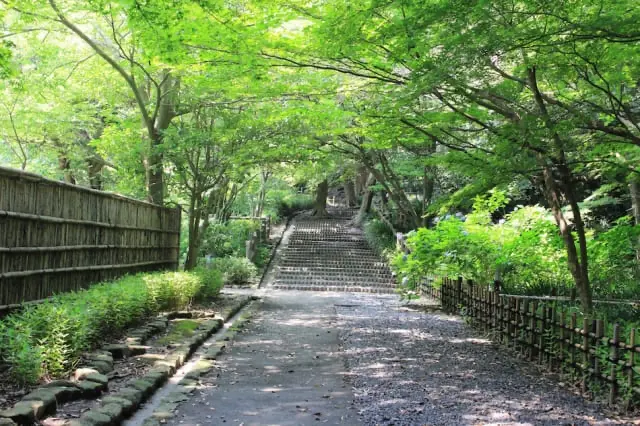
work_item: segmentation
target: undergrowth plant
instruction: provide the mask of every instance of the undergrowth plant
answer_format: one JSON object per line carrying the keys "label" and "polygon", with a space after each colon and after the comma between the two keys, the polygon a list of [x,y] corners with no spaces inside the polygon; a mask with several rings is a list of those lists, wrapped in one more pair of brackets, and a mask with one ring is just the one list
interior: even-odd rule
{"label": "undergrowth plant", "polygon": [[222,273],[215,270],[198,270],[193,272],[167,272],[127,276],[112,282],[98,284],[86,290],[59,295],[41,304],[29,306],[18,312],[10,315],[0,322],[0,360],[9,365],[11,379],[20,384],[33,384],[44,378],[58,378],[76,366],[82,353],[96,347],[110,337],[120,335],[127,328],[158,312],[188,307],[194,300],[211,298],[218,294],[222,286]]}

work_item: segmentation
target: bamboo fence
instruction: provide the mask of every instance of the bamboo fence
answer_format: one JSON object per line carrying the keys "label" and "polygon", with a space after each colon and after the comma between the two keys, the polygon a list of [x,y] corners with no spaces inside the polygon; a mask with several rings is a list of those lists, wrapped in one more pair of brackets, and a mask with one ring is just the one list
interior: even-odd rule
{"label": "bamboo fence", "polygon": [[179,258],[180,212],[179,208],[167,208],[113,194],[51,180],[26,172],[0,167],[0,311],[25,302],[40,300],[62,292],[81,289],[97,282],[112,279],[128,273],[177,267]]}
{"label": "bamboo fence", "polygon": [[439,299],[445,311],[462,315],[477,327],[492,335],[494,340],[518,352],[523,357],[552,371],[568,375],[580,383],[582,390],[599,394],[606,390],[611,405],[621,402],[628,406],[637,405],[640,400],[640,345],[637,328],[624,329],[619,323],[606,324],[605,320],[581,316],[578,312],[566,309],[553,302],[541,302],[535,298],[504,295],[485,286],[476,285],[470,280],[443,278],[440,286],[427,285],[422,288],[428,296]]}
{"label": "bamboo fence", "polygon": [[[418,287],[419,292],[439,301],[446,312],[461,315],[473,325],[491,336],[493,340],[515,351],[528,360],[536,363],[555,373],[567,376],[580,385],[583,392],[591,391],[595,394],[607,393],[609,405],[623,404],[626,408],[637,407],[640,403],[640,337],[636,328],[625,328],[616,322],[608,323],[604,320],[583,316],[575,310],[561,305],[569,299],[562,297],[535,297],[501,294],[499,283],[489,285],[478,285],[471,280],[429,277],[424,279]],[[410,251],[402,234],[397,234],[397,247],[408,255]],[[599,301],[603,303],[635,303],[637,302]]]}

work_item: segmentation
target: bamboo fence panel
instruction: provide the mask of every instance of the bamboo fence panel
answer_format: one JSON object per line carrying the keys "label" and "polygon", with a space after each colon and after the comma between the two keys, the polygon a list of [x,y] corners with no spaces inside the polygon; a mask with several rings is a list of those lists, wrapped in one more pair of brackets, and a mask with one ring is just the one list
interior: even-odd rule
{"label": "bamboo fence panel", "polygon": [[461,278],[441,278],[441,285],[436,289],[432,279],[429,285],[424,287],[423,294],[439,299],[444,310],[451,313],[464,315],[475,326],[492,335],[494,340],[517,352],[524,358],[554,372],[567,375],[584,390],[607,395],[610,405],[622,403],[628,407],[640,404],[640,343],[637,338],[637,329],[623,330],[619,323],[607,324],[603,320],[595,318],[579,318],[577,312],[569,312],[548,301],[540,302],[534,298],[500,294],[486,286],[477,286],[470,280],[463,286]]}
{"label": "bamboo fence panel", "polygon": [[118,195],[50,180],[34,174],[0,167],[0,310],[25,302],[40,300],[59,293],[84,288],[96,282],[108,280],[130,273],[178,267],[181,214],[179,208],[166,208]]}

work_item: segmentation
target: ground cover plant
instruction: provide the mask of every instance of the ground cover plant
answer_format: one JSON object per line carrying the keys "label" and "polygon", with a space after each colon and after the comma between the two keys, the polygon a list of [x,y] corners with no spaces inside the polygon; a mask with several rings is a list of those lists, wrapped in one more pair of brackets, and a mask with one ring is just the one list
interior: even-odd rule
{"label": "ground cover plant", "polygon": [[98,284],[86,290],[59,295],[43,303],[26,307],[19,312],[12,314],[0,321],[0,359],[9,366],[11,377],[17,382],[31,384],[43,379],[58,377],[71,370],[78,362],[82,353],[98,346],[111,336],[116,337],[126,329],[160,312],[187,308],[194,300],[214,297],[222,289],[222,276],[220,272],[209,270],[197,270],[193,272],[164,272],[127,276],[112,282]]}

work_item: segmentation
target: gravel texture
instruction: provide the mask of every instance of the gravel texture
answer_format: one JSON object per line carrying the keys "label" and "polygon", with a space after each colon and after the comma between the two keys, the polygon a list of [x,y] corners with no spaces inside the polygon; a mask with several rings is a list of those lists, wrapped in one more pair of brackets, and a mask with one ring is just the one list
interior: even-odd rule
{"label": "gravel texture", "polygon": [[640,424],[630,420],[616,420],[605,416],[594,403],[561,388],[550,378],[543,375],[534,367],[497,348],[488,341],[480,337],[459,318],[439,313],[417,312],[402,306],[394,297],[351,296],[344,305],[336,307],[342,332],[341,338],[349,373],[349,380],[354,389],[356,406],[364,424],[373,425],[587,425]]}

